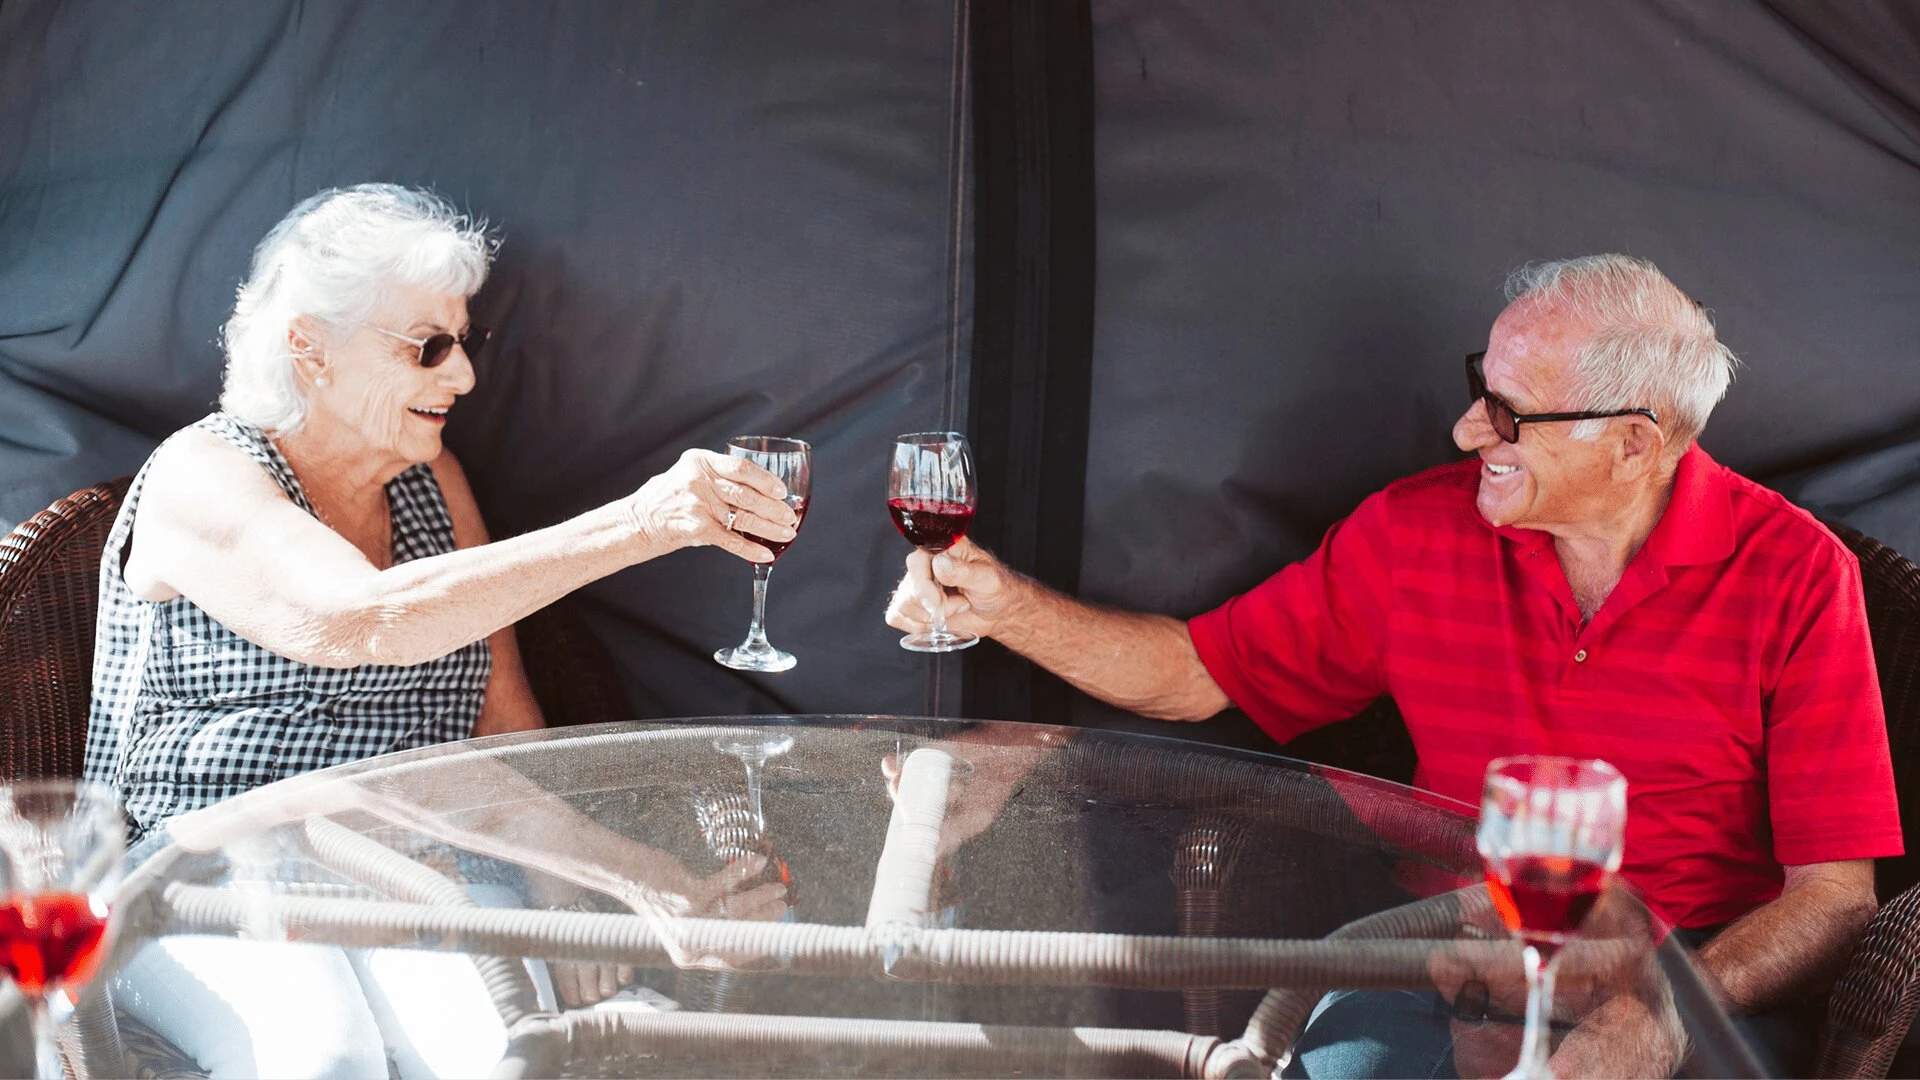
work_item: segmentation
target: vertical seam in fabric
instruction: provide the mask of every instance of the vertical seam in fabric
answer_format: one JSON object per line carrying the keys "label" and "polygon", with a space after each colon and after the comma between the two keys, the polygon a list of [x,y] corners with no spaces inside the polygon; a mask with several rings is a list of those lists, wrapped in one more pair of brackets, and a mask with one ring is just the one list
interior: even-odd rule
{"label": "vertical seam in fabric", "polygon": [[966,172],[969,167],[966,132],[969,110],[970,74],[968,64],[969,10],[970,0],[954,0],[950,79],[950,105],[947,150],[948,204],[945,386],[942,400],[941,423],[945,430],[957,430],[957,401],[960,378],[960,324],[963,290],[965,213],[969,187]]}
{"label": "vertical seam in fabric", "polygon": [[[960,376],[960,321],[962,308],[966,214],[968,191],[967,121],[969,113],[970,76],[968,54],[970,0],[954,0],[951,36],[949,94],[949,123],[946,153],[948,193],[944,381],[942,392],[940,424],[944,430],[958,430],[957,413]],[[924,712],[930,716],[943,715],[943,688],[948,671],[943,657],[936,653],[928,668]]]}

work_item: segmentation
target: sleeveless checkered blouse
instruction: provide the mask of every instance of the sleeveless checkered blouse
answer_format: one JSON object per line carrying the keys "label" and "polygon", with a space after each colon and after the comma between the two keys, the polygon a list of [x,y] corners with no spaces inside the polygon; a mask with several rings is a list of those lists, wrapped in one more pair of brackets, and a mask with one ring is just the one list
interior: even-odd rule
{"label": "sleeveless checkered blouse", "polygon": [[[136,840],[171,816],[206,806],[274,780],[379,754],[468,737],[481,708],[492,659],[484,639],[440,658],[410,667],[374,665],[334,670],[293,661],[243,639],[182,596],[165,602],[142,601],[129,590],[121,571],[148,467],[134,479],[107,541],[102,560],[92,699],[84,776],[118,789]],[[387,484],[394,565],[454,550],[451,520],[430,467],[417,464]],[[226,439],[256,461],[303,511],[314,512],[289,464],[261,430],[220,412],[191,425]]]}

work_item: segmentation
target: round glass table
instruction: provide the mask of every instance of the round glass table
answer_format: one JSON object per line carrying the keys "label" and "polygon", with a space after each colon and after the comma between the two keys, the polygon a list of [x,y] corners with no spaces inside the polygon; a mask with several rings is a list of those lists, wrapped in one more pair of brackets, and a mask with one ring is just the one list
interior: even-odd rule
{"label": "round glass table", "polygon": [[[1521,959],[1489,904],[1473,842],[1474,808],[1382,781],[1277,757],[1160,738],[1048,726],[857,716],[710,718],[569,728],[431,747],[292,778],[179,819],[129,879],[116,913],[120,1028],[137,1028],[135,972],[161,946],[244,942],[249,973],[337,947],[363,977],[392,956],[394,976],[366,983],[391,1071],[401,1076],[484,1066],[496,1075],[1119,1075],[1266,1076],[1289,1067],[1298,1036],[1329,991],[1381,992],[1419,1001],[1465,1071],[1507,1068],[1518,1048]],[[1677,942],[1659,931],[1630,889],[1613,886],[1562,961],[1557,1019],[1569,1031],[1594,1010],[1629,1003],[1669,1036],[1667,1068],[1704,1076],[1758,1071]],[[456,1032],[457,1065],[415,1045],[420,1022]],[[463,992],[484,1016],[452,1017]],[[119,1039],[111,1022],[85,1038]]]}

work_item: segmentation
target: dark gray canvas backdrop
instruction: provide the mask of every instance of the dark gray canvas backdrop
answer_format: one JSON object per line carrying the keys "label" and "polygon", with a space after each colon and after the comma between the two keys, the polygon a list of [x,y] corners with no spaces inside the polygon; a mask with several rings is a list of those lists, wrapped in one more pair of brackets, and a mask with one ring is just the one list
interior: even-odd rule
{"label": "dark gray canvas backdrop", "polygon": [[[1457,457],[1448,432],[1465,404],[1462,355],[1484,347],[1505,272],[1531,259],[1620,250],[1651,258],[1709,308],[1746,365],[1702,442],[1721,462],[1808,499],[1915,556],[1920,549],[1920,141],[1920,21],[1912,4],[1764,5],[1743,0],[1618,2],[1491,0],[1438,4],[1101,0],[1094,9],[1099,221],[1097,316],[1082,588],[1090,598],[1186,616],[1211,607],[1313,549],[1328,525],[1390,480]],[[1111,715],[1086,702],[1083,720]],[[1223,721],[1215,737],[1244,737]]]}
{"label": "dark gray canvas backdrop", "polygon": [[950,3],[254,3],[135,4],[9,0],[0,6],[0,519],[16,520],[83,484],[133,471],[160,437],[208,411],[219,386],[218,332],[254,242],[299,199],[328,186],[375,179],[431,186],[499,226],[506,243],[473,317],[498,330],[475,389],[448,426],[496,535],[543,525],[634,489],[691,445],[719,450],[734,433],[797,434],[816,445],[816,488],[807,526],[771,579],[771,637],[803,658],[795,672],[751,682],[712,663],[711,650],[740,640],[748,622],[751,572],[717,551],[681,552],[589,587],[592,621],[625,664],[644,716],[761,711],[923,711],[930,664],[897,648],[880,615],[906,549],[882,507],[888,443],[896,432],[939,427],[961,373],[950,369],[955,253],[951,250],[954,9]]}
{"label": "dark gray canvas backdrop", "polygon": [[[946,388],[952,8],[941,3],[747,4],[116,4],[4,0],[0,24],[0,519],[16,519],[79,484],[130,470],[159,436],[204,411],[218,380],[214,338],[251,243],[296,199],[324,185],[373,178],[433,184],[504,227],[502,264],[476,309],[503,337],[451,428],[496,531],[524,529],[630,488],[679,450],[752,427],[814,436],[822,456],[815,514],[773,582],[774,637],[805,644],[801,669],[767,684],[797,708],[919,709],[921,668],[894,651],[877,615],[902,550],[875,511],[885,436],[937,422]],[[1709,306],[1748,366],[1704,441],[1723,460],[1919,554],[1920,388],[1914,369],[1920,187],[1914,14],[1902,3],[1295,3],[1102,0],[1094,6],[1100,254],[1083,591],[1096,599],[1191,615],[1309,550],[1327,525],[1384,482],[1451,457],[1447,432],[1462,399],[1458,357],[1484,342],[1503,272],[1525,259],[1611,249],[1650,255]],[[771,707],[704,659],[745,623],[746,570],[711,553],[680,555],[590,590],[650,713]]]}

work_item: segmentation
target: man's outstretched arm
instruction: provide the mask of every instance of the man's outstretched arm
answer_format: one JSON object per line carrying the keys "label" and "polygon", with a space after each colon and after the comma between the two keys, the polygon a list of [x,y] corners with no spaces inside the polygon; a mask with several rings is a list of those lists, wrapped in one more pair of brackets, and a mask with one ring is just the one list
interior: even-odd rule
{"label": "man's outstretched arm", "polygon": [[1079,602],[1008,568],[983,549],[965,540],[935,557],[918,550],[908,557],[907,570],[888,607],[887,622],[896,628],[914,633],[926,629],[933,605],[943,603],[949,628],[993,638],[1089,694],[1120,708],[1159,719],[1190,721],[1206,720],[1232,704],[1201,662],[1185,623],[1168,616],[1117,611]]}

